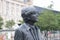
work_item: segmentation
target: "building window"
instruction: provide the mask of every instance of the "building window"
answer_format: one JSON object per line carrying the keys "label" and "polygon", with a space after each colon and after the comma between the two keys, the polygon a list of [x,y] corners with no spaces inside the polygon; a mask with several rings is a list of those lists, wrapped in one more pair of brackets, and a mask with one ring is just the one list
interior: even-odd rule
{"label": "building window", "polygon": [[9,2],[6,2],[6,16],[9,12]]}
{"label": "building window", "polygon": [[24,0],[24,3],[30,2],[30,0]]}
{"label": "building window", "polygon": [[0,0],[2,1],[4,0]]}
{"label": "building window", "polygon": [[9,4],[11,4],[7,1],[5,1],[6,3],[6,11],[5,18],[7,19],[9,15]]}
{"label": "building window", "polygon": [[14,3],[11,3],[11,12],[13,15],[14,9]]}
{"label": "building window", "polygon": [[23,2],[25,0],[12,0],[14,1]]}
{"label": "building window", "polygon": [[32,1],[30,0],[13,0],[16,1],[26,3]]}
{"label": "building window", "polygon": [[16,5],[16,10],[17,14],[19,10],[19,5],[17,3]]}
{"label": "building window", "polygon": [[13,20],[14,12],[14,3],[11,3],[11,15],[10,15]]}

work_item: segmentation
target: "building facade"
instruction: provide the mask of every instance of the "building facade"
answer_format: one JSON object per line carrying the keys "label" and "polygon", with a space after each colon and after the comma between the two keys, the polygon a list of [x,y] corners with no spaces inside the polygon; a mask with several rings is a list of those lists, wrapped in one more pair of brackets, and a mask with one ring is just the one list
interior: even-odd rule
{"label": "building facade", "polygon": [[22,20],[21,15],[21,8],[23,7],[30,6],[32,4],[31,0],[0,0],[0,16],[2,16],[4,20],[4,21],[13,19],[14,21],[15,19],[15,22],[19,20]]}

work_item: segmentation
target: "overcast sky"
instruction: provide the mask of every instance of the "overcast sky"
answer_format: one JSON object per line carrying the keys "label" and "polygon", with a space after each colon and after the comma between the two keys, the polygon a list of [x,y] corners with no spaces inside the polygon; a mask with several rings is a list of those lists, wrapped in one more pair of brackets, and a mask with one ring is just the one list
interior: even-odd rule
{"label": "overcast sky", "polygon": [[[34,5],[46,8],[51,4],[53,4],[53,9],[59,11],[60,11],[60,0],[33,0],[33,5]],[[51,2],[52,1],[54,2]]]}

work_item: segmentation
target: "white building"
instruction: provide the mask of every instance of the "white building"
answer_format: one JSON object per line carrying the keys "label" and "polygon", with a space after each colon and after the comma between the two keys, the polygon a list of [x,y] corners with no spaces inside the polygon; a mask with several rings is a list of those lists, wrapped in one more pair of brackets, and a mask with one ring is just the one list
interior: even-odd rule
{"label": "white building", "polygon": [[0,16],[2,16],[4,20],[5,23],[7,20],[11,20],[11,19],[15,21],[15,23],[18,23],[19,20],[22,20],[21,15],[21,8],[24,7],[29,6],[33,3],[32,2],[31,0],[0,0]]}
{"label": "white building", "polygon": [[0,16],[2,16],[4,20],[4,21],[13,19],[13,21],[14,19],[16,23],[18,20],[22,20],[21,15],[21,8],[23,7],[30,6],[32,4],[31,0],[0,0]]}

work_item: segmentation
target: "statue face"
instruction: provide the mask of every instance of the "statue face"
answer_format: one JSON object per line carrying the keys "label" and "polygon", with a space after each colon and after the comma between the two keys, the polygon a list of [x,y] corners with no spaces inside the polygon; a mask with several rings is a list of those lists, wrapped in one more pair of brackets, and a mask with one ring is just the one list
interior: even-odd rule
{"label": "statue face", "polygon": [[38,21],[38,13],[31,13],[30,17],[32,21]]}

